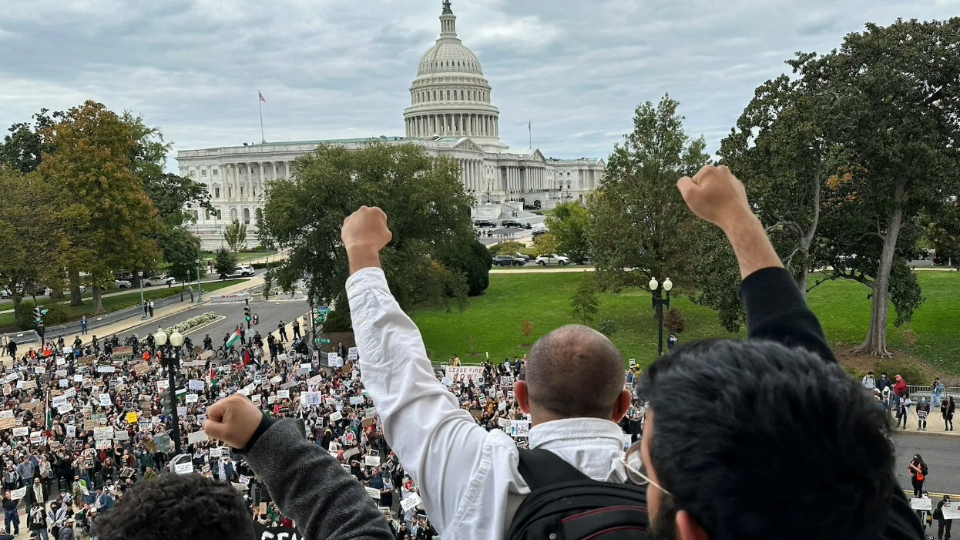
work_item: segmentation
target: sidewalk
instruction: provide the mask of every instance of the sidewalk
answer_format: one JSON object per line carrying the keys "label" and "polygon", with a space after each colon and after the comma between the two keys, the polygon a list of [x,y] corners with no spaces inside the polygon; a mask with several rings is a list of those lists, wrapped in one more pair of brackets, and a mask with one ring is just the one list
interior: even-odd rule
{"label": "sidewalk", "polygon": [[108,336],[118,335],[122,340],[132,331],[142,327],[147,327],[151,331],[162,325],[156,321],[164,318],[184,312],[202,305],[207,305],[209,301],[209,296],[214,296],[238,293],[263,285],[263,276],[255,276],[244,282],[211,292],[205,292],[205,300],[203,304],[193,303],[187,301],[156,309],[153,317],[143,320],[138,317],[133,317],[105,326],[94,329],[87,334],[80,336],[84,344],[90,343],[95,334],[101,341]]}
{"label": "sidewalk", "polygon": [[[945,423],[939,407],[932,407],[927,419],[927,427],[925,431],[918,430],[918,423],[919,417],[916,415],[915,404],[910,407],[909,418],[905,429],[902,427],[891,429],[894,433],[917,434],[921,435],[936,436],[960,438],[960,431],[957,431],[957,424],[959,419],[955,413],[954,420],[954,431],[945,431]],[[890,414],[891,422],[895,422],[896,418],[894,414]]]}

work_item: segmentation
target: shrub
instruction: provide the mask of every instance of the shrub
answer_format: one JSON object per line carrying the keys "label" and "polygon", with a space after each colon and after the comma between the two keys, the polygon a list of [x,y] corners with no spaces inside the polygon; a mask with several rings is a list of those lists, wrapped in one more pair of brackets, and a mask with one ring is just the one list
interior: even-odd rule
{"label": "shrub", "polygon": [[347,332],[352,330],[352,323],[349,312],[347,309],[341,310],[335,309],[329,313],[328,313],[322,329],[323,332]]}
{"label": "shrub", "polygon": [[601,320],[598,324],[597,330],[605,335],[609,337],[613,335],[617,332],[617,323],[613,320],[608,319],[606,320]]}
{"label": "shrub", "polygon": [[534,328],[534,324],[525,317],[521,322],[520,327],[519,327],[524,336],[530,336]]}
{"label": "shrub", "polygon": [[896,374],[900,374],[909,385],[928,385],[932,382],[921,368],[915,364],[907,362],[892,360],[878,360],[874,366],[873,371],[877,379],[881,373],[886,372],[889,378],[893,381]]}
{"label": "shrub", "polygon": [[[854,366],[845,365],[841,367],[847,373],[857,381],[861,381],[866,374],[867,373],[863,371]],[[879,379],[879,374],[875,372],[875,376]]]}
{"label": "shrub", "polygon": [[68,321],[70,317],[69,309],[66,305],[59,303],[51,303],[41,306],[42,309],[48,309],[47,313],[43,315],[44,324],[49,326],[62,324]]}
{"label": "shrub", "polygon": [[685,321],[681,311],[674,307],[666,311],[664,318],[664,327],[674,334],[681,334],[685,329]]}
{"label": "shrub", "polygon": [[477,296],[483,293],[489,286],[489,274],[492,264],[492,259],[486,247],[478,241],[474,240],[469,246],[463,246],[457,249],[453,254],[443,261],[446,267],[453,271],[458,271],[464,275],[468,289],[468,296]]}
{"label": "shrub", "polygon": [[36,328],[33,318],[33,313],[34,303],[25,301],[20,303],[20,305],[16,307],[14,317],[16,327],[21,330],[31,330]]}

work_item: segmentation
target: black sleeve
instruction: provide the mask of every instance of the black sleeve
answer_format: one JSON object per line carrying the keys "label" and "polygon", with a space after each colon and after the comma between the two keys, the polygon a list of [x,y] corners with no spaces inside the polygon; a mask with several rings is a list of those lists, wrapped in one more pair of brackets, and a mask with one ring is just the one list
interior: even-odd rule
{"label": "black sleeve", "polygon": [[326,451],[305,439],[303,425],[298,421],[288,419],[267,423],[267,429],[259,435],[246,455],[246,460],[260,479],[265,483],[269,492],[283,513],[294,519],[305,540],[370,539],[394,540],[387,521],[363,487],[342,468],[339,462]]}
{"label": "black sleeve", "polygon": [[836,362],[836,358],[828,345],[821,327],[816,317],[808,307],[789,272],[782,268],[773,267],[760,270],[748,276],[741,285],[740,296],[746,308],[748,338],[776,341],[789,347],[802,347],[816,353],[826,360]]}

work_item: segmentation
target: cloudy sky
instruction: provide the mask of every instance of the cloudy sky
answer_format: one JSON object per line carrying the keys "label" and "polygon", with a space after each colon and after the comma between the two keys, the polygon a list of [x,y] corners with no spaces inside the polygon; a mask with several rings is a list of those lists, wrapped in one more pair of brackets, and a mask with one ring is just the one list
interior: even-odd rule
{"label": "cloudy sky", "polygon": [[[305,140],[403,134],[402,110],[409,104],[409,88],[422,55],[438,37],[441,0],[61,0],[4,0],[0,20],[0,121],[2,129],[44,107],[60,111],[92,98],[117,111],[128,109],[142,114],[149,124],[159,126],[178,150],[236,145],[260,140],[257,90],[266,97],[263,113],[267,141]],[[501,113],[501,138],[515,148],[527,148],[527,123],[532,120],[534,144],[550,157],[605,157],[631,126],[632,111],[639,102],[658,100],[666,91],[680,101],[689,134],[707,136],[709,151],[714,152],[760,83],[787,70],[783,62],[797,51],[827,52],[840,44],[845,33],[861,30],[867,21],[886,25],[898,18],[941,19],[960,13],[960,0],[513,0],[453,0],[459,36],[479,57]]]}

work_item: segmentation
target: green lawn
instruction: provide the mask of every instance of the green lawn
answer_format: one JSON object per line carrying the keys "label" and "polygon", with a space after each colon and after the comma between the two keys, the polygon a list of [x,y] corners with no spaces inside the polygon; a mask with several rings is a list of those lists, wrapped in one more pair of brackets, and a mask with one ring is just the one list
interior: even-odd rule
{"label": "green lawn", "polygon": [[[139,289],[125,294],[102,298],[102,302],[105,312],[111,312],[131,306],[140,304],[141,299]],[[180,295],[180,286],[171,288],[161,287],[144,288],[144,299],[148,301],[163,298],[174,295]],[[85,298],[82,305],[69,307],[70,320],[77,320],[82,315],[92,315],[92,300]],[[211,282],[202,284],[204,292],[211,292],[246,281],[242,279]],[[0,325],[14,325],[14,312],[0,314]],[[47,303],[41,301],[41,305]]]}
{"label": "green lawn", "polygon": [[[413,315],[434,361],[444,361],[456,353],[464,362],[479,362],[487,351],[494,360],[521,355],[528,349],[519,348],[518,344],[531,343],[547,332],[565,324],[574,323],[569,302],[581,273],[538,273],[534,274],[491,274],[489,290],[482,297],[472,298],[464,313],[447,313],[442,309],[422,309]],[[960,272],[918,272],[927,301],[915,314],[912,322],[899,329],[893,326],[894,315],[892,306],[889,327],[890,346],[902,349],[939,368],[960,374]],[[618,332],[612,338],[626,360],[634,357],[640,365],[648,365],[656,357],[657,323],[653,316],[649,293],[635,289],[628,289],[619,294],[600,293],[600,311],[594,324],[603,319],[616,320]],[[807,298],[812,308],[822,320],[829,342],[855,343],[863,339],[869,318],[869,302],[866,288],[854,282],[831,282],[814,289]],[[711,336],[731,336],[719,324],[713,310],[693,304],[686,296],[678,295],[672,298],[671,305],[683,311],[687,329],[680,337],[681,341]],[[518,329],[523,318],[528,318],[534,325],[533,333],[527,338]],[[468,356],[468,333],[476,342],[480,356]],[[915,335],[915,345],[906,344],[904,331],[910,329]]]}

